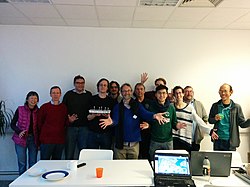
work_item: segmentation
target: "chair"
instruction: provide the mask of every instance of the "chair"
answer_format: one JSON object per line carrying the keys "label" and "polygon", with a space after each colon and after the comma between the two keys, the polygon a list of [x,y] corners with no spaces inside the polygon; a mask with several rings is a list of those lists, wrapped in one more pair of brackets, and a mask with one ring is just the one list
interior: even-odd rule
{"label": "chair", "polygon": [[112,150],[96,149],[83,149],[80,151],[79,160],[113,160],[113,152]]}

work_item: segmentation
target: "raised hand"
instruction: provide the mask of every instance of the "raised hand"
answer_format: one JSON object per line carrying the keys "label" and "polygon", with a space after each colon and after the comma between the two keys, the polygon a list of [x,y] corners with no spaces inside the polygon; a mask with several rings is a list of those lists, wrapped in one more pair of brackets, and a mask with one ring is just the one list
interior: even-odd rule
{"label": "raised hand", "polygon": [[144,84],[148,79],[148,73],[145,72],[141,74],[141,83]]}

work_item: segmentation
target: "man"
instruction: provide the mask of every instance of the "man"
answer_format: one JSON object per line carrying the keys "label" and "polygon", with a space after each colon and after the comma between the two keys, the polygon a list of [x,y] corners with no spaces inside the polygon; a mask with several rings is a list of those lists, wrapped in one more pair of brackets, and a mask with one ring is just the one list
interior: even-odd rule
{"label": "man", "polygon": [[[195,121],[195,123],[201,127],[202,131],[205,133],[209,134],[212,128],[207,124],[197,115],[195,110],[194,107],[189,104],[185,103],[183,100],[184,94],[184,90],[183,88],[179,86],[175,86],[173,90],[174,95],[176,99],[176,101],[174,104],[176,112],[177,120],[179,122],[187,124],[185,129],[176,130],[178,131],[173,130],[173,139],[174,149],[183,149],[189,152],[194,151],[192,145],[194,134],[193,121]],[[217,139],[218,137],[216,133],[212,131],[212,135],[211,133],[213,139]]]}
{"label": "man", "polygon": [[119,103],[122,99],[122,97],[120,95],[120,86],[118,82],[116,81],[111,81],[109,85],[109,96],[114,100],[116,104]]}
{"label": "man", "polygon": [[138,159],[139,151],[139,143],[141,140],[141,135],[140,133],[141,129],[145,129],[149,127],[148,124],[142,123],[141,125],[140,122],[141,120],[148,121],[156,119],[160,123],[164,123],[166,117],[163,117],[164,113],[159,113],[155,114],[146,110],[141,104],[132,99],[132,87],[127,82],[121,86],[121,91],[123,99],[119,104],[115,105],[113,111],[112,120],[110,115],[108,119],[100,119],[100,124],[102,128],[106,128],[108,126],[112,124],[116,127],[116,134],[115,157],[117,159]]}
{"label": "man", "polygon": [[[208,122],[208,117],[205,109],[202,103],[194,98],[194,92],[192,87],[190,86],[186,86],[184,89],[184,95],[183,99],[185,103],[190,103],[194,108],[198,116],[206,123]],[[196,124],[194,120],[193,122],[193,129],[194,133],[192,139],[192,150],[197,151],[201,150],[200,149],[200,144],[203,138],[204,138],[204,134],[200,128],[199,125]]]}
{"label": "man", "polygon": [[[150,136],[150,128],[145,129],[141,130],[141,137],[142,141],[140,142],[139,143],[139,158],[142,159],[148,159],[149,161],[149,154]],[[136,98],[136,101],[140,102],[144,107],[144,108],[148,110],[151,102],[152,101],[144,97],[145,91],[145,87],[142,83],[138,83],[135,85],[134,94]],[[148,123],[144,121],[143,121],[140,123]]]}
{"label": "man", "polygon": [[[100,119],[104,119],[108,117],[109,113],[90,113],[87,117],[89,121],[89,133],[87,143],[87,148],[92,149],[111,149],[112,139],[112,127],[108,127],[104,129],[100,127],[99,122]],[[92,97],[90,105],[90,109],[94,109],[108,110],[112,111],[115,102],[112,98],[107,95],[107,93],[109,89],[109,82],[107,79],[103,78],[99,80],[97,84],[97,88],[98,94],[97,94],[93,96]]]}
{"label": "man", "polygon": [[[160,85],[162,85],[166,86],[167,83],[165,79],[163,78],[158,78],[154,81],[155,87],[155,88]],[[155,90],[151,90],[153,91],[149,91],[145,92],[145,98],[151,99],[151,100],[155,99]],[[148,75],[147,73],[143,73],[142,75],[141,73],[141,83],[144,84],[148,79]]]}
{"label": "man", "polygon": [[[78,159],[79,153],[81,149],[87,148],[88,129],[87,124],[88,121],[87,118],[89,106],[92,95],[89,91],[85,90],[85,79],[80,75],[78,75],[74,77],[74,89],[70,90],[64,95],[63,102],[67,107],[69,116],[70,117],[74,118],[73,122],[68,125],[66,136],[65,155],[65,159],[67,160]],[[76,156],[74,156],[74,155],[76,147],[77,145],[78,151]]]}
{"label": "man", "polygon": [[61,158],[64,147],[65,141],[65,129],[68,124],[69,121],[72,122],[72,117],[68,118],[66,106],[62,103],[60,103],[61,91],[60,87],[56,86],[53,86],[50,90],[50,95],[52,99],[51,101],[42,105],[39,111],[38,116],[38,131],[40,135],[39,138],[40,138],[41,146],[40,144],[41,158],[43,160],[60,160]]}
{"label": "man", "polygon": [[156,100],[154,100],[151,104],[149,108],[150,111],[155,112],[163,112],[167,120],[162,124],[160,124],[156,121],[154,121],[150,122],[151,132],[151,137],[149,153],[150,155],[150,160],[152,161],[154,157],[154,154],[156,150],[172,150],[173,146],[172,129],[179,130],[177,129],[185,128],[186,125],[183,123],[177,123],[176,112],[174,106],[167,100],[168,94],[168,89],[167,87],[163,85],[159,85],[156,89]]}
{"label": "man", "polygon": [[215,140],[214,143],[214,150],[227,151],[235,151],[237,147],[239,147],[240,143],[239,130],[239,126],[242,128],[246,128],[250,126],[250,120],[249,118],[246,122],[240,105],[236,103],[232,100],[230,98],[233,92],[232,86],[228,84],[224,83],[226,84],[221,85],[219,89],[219,94],[221,98],[222,99],[213,104],[210,110],[208,122],[209,120],[209,123],[214,124],[214,128],[219,136],[219,139]]}

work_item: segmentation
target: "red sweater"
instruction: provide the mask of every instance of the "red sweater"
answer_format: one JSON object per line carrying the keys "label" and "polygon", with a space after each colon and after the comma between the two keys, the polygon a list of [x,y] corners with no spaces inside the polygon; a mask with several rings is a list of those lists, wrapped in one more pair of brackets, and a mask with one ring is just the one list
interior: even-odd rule
{"label": "red sweater", "polygon": [[65,127],[67,126],[68,122],[67,109],[65,104],[61,103],[58,105],[54,105],[49,102],[47,103],[43,104],[40,109],[38,115],[38,122],[39,136],[41,144],[64,144],[65,142]]}

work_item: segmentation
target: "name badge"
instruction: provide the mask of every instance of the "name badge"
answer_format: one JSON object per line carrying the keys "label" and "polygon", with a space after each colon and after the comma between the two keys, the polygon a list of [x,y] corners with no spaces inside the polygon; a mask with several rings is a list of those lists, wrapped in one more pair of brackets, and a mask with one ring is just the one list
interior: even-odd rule
{"label": "name badge", "polygon": [[132,116],[134,117],[132,118],[137,119],[137,116],[135,115]]}

